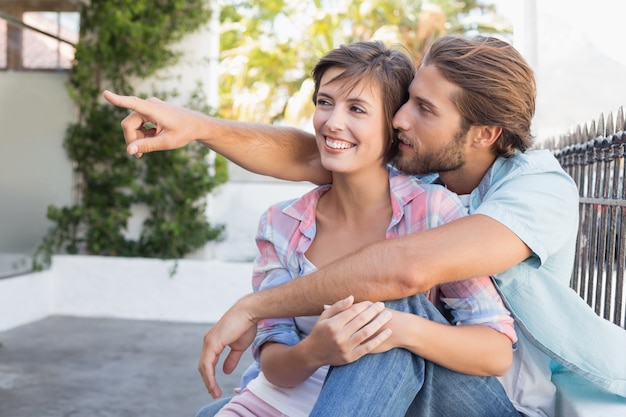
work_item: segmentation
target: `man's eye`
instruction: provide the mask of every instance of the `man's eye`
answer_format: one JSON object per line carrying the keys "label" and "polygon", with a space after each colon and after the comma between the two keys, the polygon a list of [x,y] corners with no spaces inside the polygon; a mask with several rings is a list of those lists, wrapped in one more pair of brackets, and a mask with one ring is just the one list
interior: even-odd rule
{"label": "man's eye", "polygon": [[430,109],[426,106],[424,105],[420,105],[419,107],[420,111],[427,113],[432,113]]}

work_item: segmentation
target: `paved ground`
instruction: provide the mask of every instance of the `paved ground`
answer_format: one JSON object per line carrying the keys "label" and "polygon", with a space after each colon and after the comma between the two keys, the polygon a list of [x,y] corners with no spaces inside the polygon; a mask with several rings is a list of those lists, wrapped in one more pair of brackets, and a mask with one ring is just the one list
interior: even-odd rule
{"label": "paved ground", "polygon": [[[210,324],[169,323],[149,321],[81,318],[54,316],[43,320],[0,333],[0,417],[185,417],[193,417],[201,406],[211,401],[196,369],[202,338]],[[237,384],[241,374],[251,359],[248,355],[232,376],[220,374],[218,380],[225,393],[230,393]]]}

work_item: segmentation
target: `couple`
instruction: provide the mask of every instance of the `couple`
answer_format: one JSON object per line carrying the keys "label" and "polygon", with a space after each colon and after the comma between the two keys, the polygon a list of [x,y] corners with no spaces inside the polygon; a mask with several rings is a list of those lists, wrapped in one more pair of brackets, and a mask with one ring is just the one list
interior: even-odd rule
{"label": "couple", "polygon": [[[206,334],[199,367],[207,388],[214,397],[221,395],[214,373],[215,363],[226,346],[232,348],[225,362],[225,371],[231,371],[255,336],[258,320],[320,314],[320,306],[354,294],[357,301],[403,299],[445,283],[490,274],[514,316],[518,340],[511,367],[500,380],[510,401],[524,416],[554,416],[554,387],[550,380],[553,370],[562,365],[609,391],[626,396],[626,359],[623,354],[626,331],[600,318],[568,287],[573,257],[577,220],[577,192],[573,183],[547,151],[525,152],[531,144],[530,125],[534,112],[535,86],[532,71],[513,47],[496,39],[447,36],[435,41],[409,87],[409,98],[393,119],[393,127],[400,132],[401,143],[395,163],[403,172],[420,174],[421,183],[437,182],[460,195],[468,195],[469,215],[439,227],[373,243],[300,279],[244,297]],[[253,172],[294,180],[309,180],[320,184],[332,182],[330,174],[323,166],[314,137],[299,130],[215,119],[152,99],[145,101],[136,98],[116,96],[107,92],[104,96],[114,104],[135,110],[122,122],[130,154],[176,148],[196,139]],[[381,355],[368,355],[348,366],[333,367],[321,393],[321,405],[329,410],[374,410],[374,406],[388,397],[400,416],[412,405],[418,381],[406,391],[385,382],[376,384],[378,368],[392,375],[413,367],[414,354],[402,359],[393,355],[404,350],[394,349]],[[438,371],[429,373],[415,403],[430,401],[432,409],[445,404],[463,404],[471,384],[455,384],[443,367],[432,367]],[[145,121],[156,123],[156,131],[142,129]],[[374,349],[366,342],[355,347],[360,352]],[[341,411],[327,411],[326,415],[341,415]],[[472,141],[467,134],[468,130],[477,133]],[[253,158],[247,156],[250,148],[256,149]],[[371,324],[383,321],[377,314]],[[335,312],[348,306],[334,305]],[[375,303],[363,312],[380,307]]]}
{"label": "couple", "polygon": [[[298,199],[273,205],[261,218],[256,238],[259,254],[254,264],[253,283],[255,292],[272,288],[312,272],[374,242],[438,226],[461,217],[464,208],[457,196],[438,185],[420,184],[416,179],[388,170],[387,162],[396,156],[397,146],[392,121],[393,116],[407,100],[407,90],[415,73],[412,60],[400,52],[388,50],[382,43],[368,42],[339,47],[322,58],[311,73],[315,82],[313,123],[322,166],[332,173],[332,184],[321,186]],[[378,332],[381,323],[389,330],[366,342],[379,352],[399,347],[394,354],[401,356],[414,354],[415,365],[407,367],[407,375],[432,373],[434,364],[458,371],[484,375],[503,374],[511,363],[512,345],[516,340],[512,319],[488,276],[443,284],[409,300],[387,302],[388,311],[379,315],[381,305],[359,304],[344,310],[338,302],[320,316],[260,320],[252,352],[256,360],[250,371],[255,377],[216,416],[278,416],[303,417],[328,413],[313,409],[330,365],[341,365],[357,360],[359,353],[351,350],[356,342]],[[481,415],[498,417],[518,415],[509,401],[501,405],[486,398],[483,409],[474,410]],[[470,380],[476,391],[497,392],[506,400],[506,395],[495,378],[479,378],[458,374],[458,380]],[[403,373],[383,374],[381,369],[377,372],[379,380],[414,390],[412,397],[419,391],[419,384],[404,383]],[[394,414],[384,401],[378,401],[378,409],[368,408],[372,415]],[[199,415],[213,415],[212,408],[206,407]],[[451,318],[451,327],[435,306]],[[366,346],[359,346],[359,351],[367,351]]]}

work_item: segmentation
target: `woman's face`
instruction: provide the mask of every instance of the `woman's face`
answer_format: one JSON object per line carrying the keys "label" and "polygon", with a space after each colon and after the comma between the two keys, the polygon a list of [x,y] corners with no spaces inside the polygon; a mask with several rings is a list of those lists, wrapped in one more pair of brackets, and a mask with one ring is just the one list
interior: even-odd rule
{"label": "woman's face", "polygon": [[385,132],[384,113],[382,95],[378,85],[367,80],[361,80],[352,88],[344,88],[346,80],[331,81],[341,73],[344,69],[336,68],[329,68],[322,76],[318,93],[316,99],[316,106],[313,117],[313,123],[323,166],[328,170],[339,173],[350,173],[374,166],[384,165],[383,156],[387,147]]}

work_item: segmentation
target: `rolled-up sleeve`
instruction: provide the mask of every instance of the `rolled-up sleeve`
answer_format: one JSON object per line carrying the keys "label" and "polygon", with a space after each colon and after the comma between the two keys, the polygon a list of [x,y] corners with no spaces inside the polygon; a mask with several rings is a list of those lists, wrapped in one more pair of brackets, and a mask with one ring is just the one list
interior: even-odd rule
{"label": "rolled-up sleeve", "polygon": [[[490,277],[486,276],[477,278],[447,283],[440,286],[440,300],[450,312],[453,324],[460,325],[484,325],[504,334],[515,344],[517,340],[514,324],[514,320],[511,314],[504,304],[500,295]],[[450,194],[447,190],[435,190],[428,201],[429,207],[429,213],[439,213],[430,217],[428,227],[431,228],[436,227],[462,217],[465,213],[458,197]]]}
{"label": "rolled-up sleeve", "polygon": [[[275,287],[283,284],[293,279],[288,269],[285,260],[285,253],[279,252],[279,248],[285,248],[283,239],[271,226],[272,208],[262,215],[260,220],[256,238],[256,243],[259,251],[253,266],[253,275],[252,279],[253,289],[256,292]],[[295,345],[301,340],[293,318],[273,318],[259,321],[257,328],[257,334],[252,347],[253,357],[258,360],[259,350],[262,345],[267,342],[275,342],[290,345]]]}
{"label": "rolled-up sleeve", "polygon": [[504,334],[511,339],[514,345],[517,341],[517,336],[514,327],[514,320],[511,314],[504,304],[492,281],[489,277],[483,277],[459,281],[441,285],[440,290],[442,295],[441,300],[451,311],[453,325],[481,325],[489,327]]}

